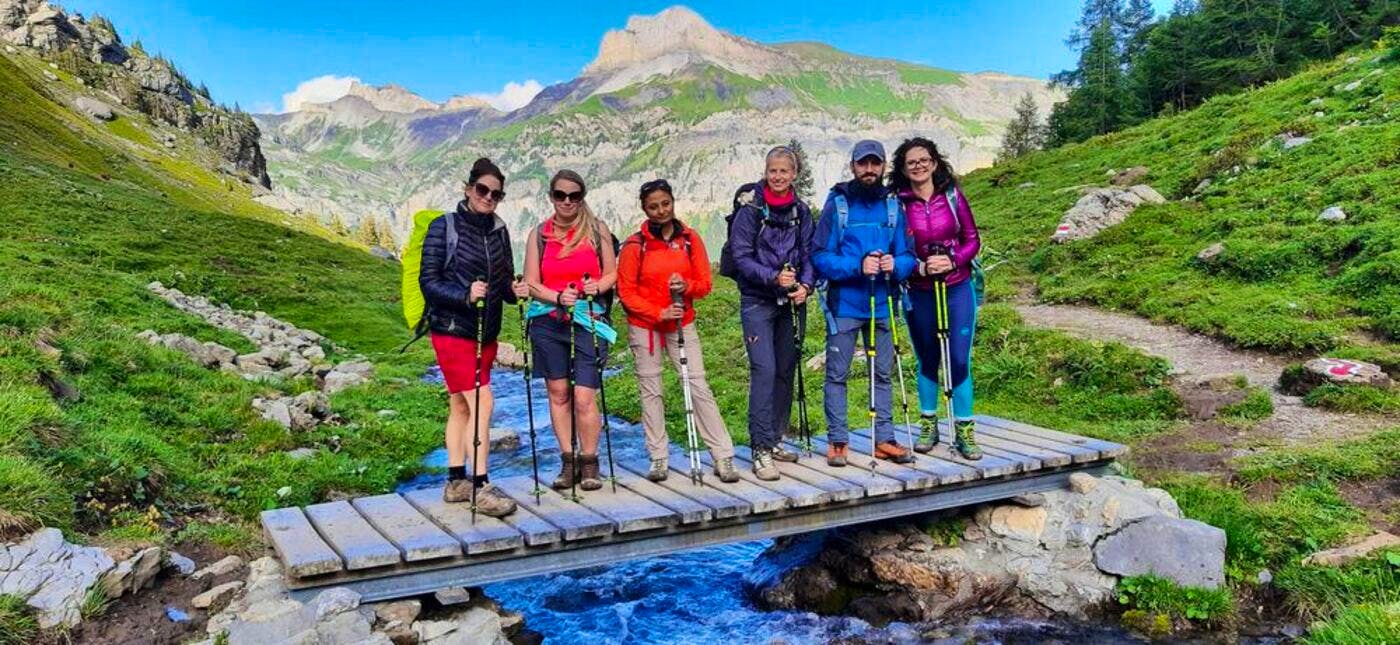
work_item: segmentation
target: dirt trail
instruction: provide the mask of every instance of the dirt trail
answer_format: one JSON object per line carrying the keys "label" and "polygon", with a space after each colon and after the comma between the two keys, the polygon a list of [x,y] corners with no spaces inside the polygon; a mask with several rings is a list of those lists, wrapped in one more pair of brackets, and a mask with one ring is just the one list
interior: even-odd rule
{"label": "dirt trail", "polygon": [[1189,332],[1179,327],[1157,324],[1136,316],[1071,305],[1021,304],[1016,308],[1028,325],[1058,330],[1091,340],[1116,341],[1171,362],[1174,372],[1183,382],[1193,382],[1208,376],[1233,373],[1243,374],[1249,382],[1270,392],[1274,407],[1274,415],[1254,428],[1250,434],[1274,436],[1289,445],[1320,439],[1339,439],[1368,434],[1375,431],[1400,425],[1400,418],[1340,413],[1306,407],[1300,398],[1281,394],[1275,390],[1280,375],[1290,360],[1273,355],[1233,348],[1219,341]]}

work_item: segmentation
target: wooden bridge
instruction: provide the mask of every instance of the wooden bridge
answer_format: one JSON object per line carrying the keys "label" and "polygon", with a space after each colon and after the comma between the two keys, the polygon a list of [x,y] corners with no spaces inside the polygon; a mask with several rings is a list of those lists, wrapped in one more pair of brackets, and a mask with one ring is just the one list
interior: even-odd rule
{"label": "wooden bridge", "polygon": [[743,479],[735,484],[722,484],[708,470],[702,486],[690,483],[686,458],[677,448],[673,454],[671,478],[656,484],[644,478],[647,463],[618,463],[618,488],[582,493],[578,502],[547,489],[536,505],[531,477],[510,477],[492,481],[520,504],[515,514],[499,520],[478,514],[474,525],[468,504],[444,504],[440,487],[263,512],[263,528],[284,565],[292,595],[304,600],[328,586],[348,586],[368,602],[600,565],[725,543],[771,538],[970,505],[1062,487],[1073,472],[1101,474],[1112,461],[1126,452],[1125,446],[991,417],[978,417],[978,440],[985,454],[978,462],[965,461],[947,450],[948,428],[943,429],[944,442],[932,453],[904,466],[881,461],[873,474],[865,467],[872,444],[868,431],[853,431],[851,465],[839,469],[825,465],[825,443],[816,437],[812,457],[778,465],[783,477],[771,483],[753,478],[747,449],[740,446],[736,465]]}

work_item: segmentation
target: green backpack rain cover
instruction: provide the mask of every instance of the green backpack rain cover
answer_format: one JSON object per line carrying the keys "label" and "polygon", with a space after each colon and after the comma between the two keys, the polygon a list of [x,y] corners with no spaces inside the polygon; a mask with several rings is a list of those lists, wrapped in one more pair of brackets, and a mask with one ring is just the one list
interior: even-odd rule
{"label": "green backpack rain cover", "polygon": [[426,301],[419,284],[422,261],[422,252],[425,236],[432,222],[445,214],[441,211],[433,210],[422,210],[413,215],[413,229],[407,244],[402,254],[402,268],[401,299],[405,321],[410,331],[417,331],[423,319],[426,307]]}

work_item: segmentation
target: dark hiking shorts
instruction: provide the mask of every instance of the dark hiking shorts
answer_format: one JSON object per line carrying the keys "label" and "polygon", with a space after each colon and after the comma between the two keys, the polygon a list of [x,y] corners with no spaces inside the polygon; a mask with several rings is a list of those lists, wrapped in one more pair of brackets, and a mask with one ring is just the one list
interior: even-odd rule
{"label": "dark hiking shorts", "polygon": [[[569,325],[551,315],[532,318],[530,322],[530,337],[532,345],[532,375],[550,380],[567,379],[569,375],[569,347],[571,331]],[[601,386],[601,372],[595,348],[601,350],[602,359],[606,360],[609,344],[605,341],[595,342],[589,331],[581,326],[575,326],[573,330],[575,346],[574,353],[577,385],[596,389]]]}

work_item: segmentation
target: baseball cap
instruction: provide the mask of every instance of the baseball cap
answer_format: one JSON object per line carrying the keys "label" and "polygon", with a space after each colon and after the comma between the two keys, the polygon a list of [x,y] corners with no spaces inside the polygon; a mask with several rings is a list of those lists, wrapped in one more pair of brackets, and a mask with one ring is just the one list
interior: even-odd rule
{"label": "baseball cap", "polygon": [[877,157],[882,163],[887,159],[883,145],[877,141],[868,139],[857,142],[853,148],[851,160],[854,162],[872,156]]}

